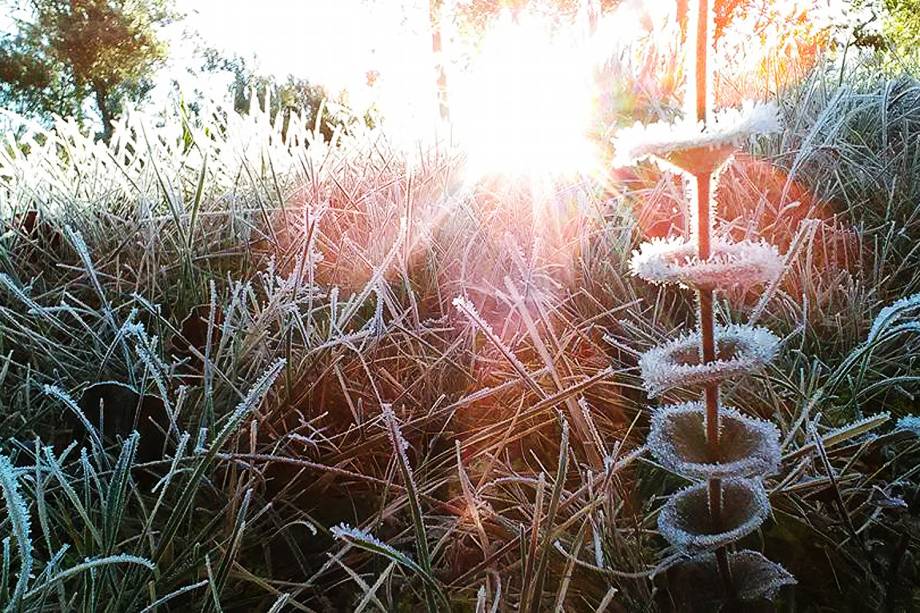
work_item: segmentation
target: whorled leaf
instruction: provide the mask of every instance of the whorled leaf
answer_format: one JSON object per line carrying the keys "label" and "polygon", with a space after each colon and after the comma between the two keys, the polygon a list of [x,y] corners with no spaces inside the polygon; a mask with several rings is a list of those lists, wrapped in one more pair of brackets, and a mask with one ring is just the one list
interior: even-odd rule
{"label": "whorled leaf", "polygon": [[640,356],[639,365],[645,387],[650,397],[654,397],[671,388],[723,381],[732,377],[756,371],[774,358],[778,350],[780,339],[765,328],[732,324],[715,329],[716,360],[703,364],[700,355],[701,336],[699,332],[690,333],[647,351]]}
{"label": "whorled leaf", "polygon": [[713,289],[746,288],[768,284],[778,278],[783,268],[783,260],[775,246],[763,241],[734,241],[719,239],[713,240],[710,257],[704,260],[698,258],[698,242],[680,237],[671,237],[642,243],[637,251],[633,252],[630,266],[633,275],[655,284],[682,284],[694,288]]}
{"label": "whorled leaf", "polygon": [[663,507],[658,517],[658,528],[663,537],[677,548],[692,553],[713,549],[735,541],[754,531],[763,523],[770,510],[769,500],[763,486],[759,480],[733,478],[722,481],[722,508],[721,521],[718,526],[714,525],[709,509],[708,484],[704,482],[690,486],[674,494]]}
{"label": "whorled leaf", "polygon": [[740,145],[755,135],[773,132],[779,129],[778,108],[773,104],[758,104],[747,102],[739,109],[728,109],[716,115],[706,124],[689,120],[673,123],[661,122],[647,125],[637,124],[619,131],[614,138],[615,156],[613,162],[615,166],[627,166],[649,158],[667,167],[692,174],[712,173],[720,168],[734,153]]}
{"label": "whorled leaf", "polygon": [[702,479],[763,476],[775,472],[780,462],[779,431],[772,423],[743,415],[732,407],[720,407],[720,418],[719,457],[714,459],[709,456],[706,437],[706,424],[705,407],[702,402],[689,402],[660,408],[652,415],[648,446],[655,458],[667,469],[686,477]]}
{"label": "whorled leaf", "polygon": [[[670,590],[676,601],[699,610],[715,610],[716,604],[725,600],[723,584],[717,566],[715,555],[707,552],[684,561],[671,568],[668,573]],[[750,550],[743,550],[727,554],[735,592],[738,598],[743,601],[751,601],[762,599],[773,600],[783,586],[797,584],[796,579],[781,565],[771,561],[761,554]]]}

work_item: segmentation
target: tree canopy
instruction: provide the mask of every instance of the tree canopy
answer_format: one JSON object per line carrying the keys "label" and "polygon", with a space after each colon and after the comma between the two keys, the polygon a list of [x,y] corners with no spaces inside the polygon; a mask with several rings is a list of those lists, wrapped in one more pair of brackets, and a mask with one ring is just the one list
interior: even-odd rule
{"label": "tree canopy", "polygon": [[15,32],[0,38],[0,102],[22,113],[44,117],[54,114],[86,120],[87,102],[102,122],[102,136],[107,139],[111,134],[111,121],[118,114],[123,100],[141,100],[153,86],[152,75],[166,59],[168,49],[159,29],[175,19],[171,0],[32,0],[27,4],[19,0],[0,0],[0,6],[17,15]]}

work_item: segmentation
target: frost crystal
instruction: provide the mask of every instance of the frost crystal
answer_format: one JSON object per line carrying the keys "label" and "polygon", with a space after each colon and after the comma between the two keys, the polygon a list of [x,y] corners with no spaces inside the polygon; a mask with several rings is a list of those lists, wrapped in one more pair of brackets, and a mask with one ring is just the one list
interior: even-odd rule
{"label": "frost crystal", "polygon": [[717,548],[740,539],[758,528],[769,514],[769,501],[763,486],[759,480],[739,479],[727,479],[721,483],[723,508],[719,530],[714,526],[710,514],[708,500],[708,484],[704,482],[687,487],[673,495],[663,507],[658,517],[658,528],[663,537],[675,547],[692,553]]}
{"label": "frost crystal", "polygon": [[881,309],[874,321],[867,338],[866,344],[871,343],[887,329],[893,325],[897,320],[913,309],[920,308],[920,292],[900,299],[892,304]]}
{"label": "frost crystal", "polygon": [[707,260],[697,258],[698,244],[680,237],[672,237],[643,243],[633,254],[631,265],[632,274],[655,284],[681,283],[688,286],[705,289],[739,287],[744,288],[769,283],[778,278],[783,268],[782,259],[776,247],[763,241],[755,242],[746,240],[737,242],[721,239],[713,241],[711,255]]}
{"label": "frost crystal", "polygon": [[699,332],[690,333],[647,351],[639,358],[639,365],[646,389],[650,397],[654,397],[671,388],[713,382],[720,382],[728,378],[754,371],[772,360],[778,349],[780,339],[764,327],[753,327],[734,324],[715,328],[716,360],[703,364],[700,354],[701,336]]}
{"label": "frost crystal", "polygon": [[[782,566],[769,560],[759,553],[749,550],[743,550],[729,554],[728,558],[735,589],[738,596],[743,602],[764,598],[773,600],[782,586],[797,584],[795,578]],[[674,570],[674,586],[680,595],[696,605],[696,609],[712,609],[705,606],[723,600],[723,587],[718,573],[715,555],[709,553],[700,555],[680,563]]]}
{"label": "frost crystal", "polygon": [[627,166],[648,158],[664,162],[680,170],[696,174],[713,172],[729,159],[738,147],[754,135],[773,132],[779,129],[778,108],[773,104],[756,104],[752,102],[745,102],[740,109],[728,109],[718,114],[707,125],[687,120],[676,123],[660,122],[648,125],[637,124],[619,131],[614,138],[615,156],[613,162],[614,166]]}
{"label": "frost crystal", "polygon": [[908,415],[900,418],[896,423],[895,429],[898,431],[905,431],[910,432],[919,437],[920,437],[920,416],[914,415]]}
{"label": "frost crystal", "polygon": [[[12,604],[8,610],[12,610],[26,591],[33,563],[32,553],[33,547],[30,535],[30,516],[28,507],[20,491],[17,472],[12,463],[7,456],[0,455],[0,487],[6,507],[11,532],[16,538],[20,559],[20,570],[17,583],[12,595]],[[4,577],[4,589],[6,586],[6,577]],[[4,567],[8,563],[8,557],[4,563]],[[3,569],[8,572],[8,567]]]}
{"label": "frost crystal", "polygon": [[341,522],[338,526],[333,526],[330,530],[333,537],[338,539],[356,541],[370,544],[383,549],[388,549],[391,547],[368,532]]}
{"label": "frost crystal", "polygon": [[663,466],[674,473],[687,477],[701,479],[720,479],[732,477],[750,477],[771,474],[777,470],[780,460],[779,431],[772,423],[743,415],[732,407],[720,407],[719,462],[711,462],[706,442],[705,407],[702,402],[689,402],[661,407],[652,416],[648,445],[652,453]]}

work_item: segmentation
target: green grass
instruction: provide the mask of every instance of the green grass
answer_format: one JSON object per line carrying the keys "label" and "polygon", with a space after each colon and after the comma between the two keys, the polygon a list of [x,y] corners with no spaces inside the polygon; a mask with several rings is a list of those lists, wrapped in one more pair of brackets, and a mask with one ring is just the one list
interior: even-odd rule
{"label": "green grass", "polygon": [[[380,131],[354,133],[325,144],[295,117],[284,141],[267,115],[214,112],[192,123],[126,114],[109,149],[62,123],[50,130],[14,123],[0,150],[0,482],[2,486],[0,600],[14,610],[284,611],[445,609],[468,610],[668,610],[670,553],[655,531],[655,513],[680,480],[655,466],[641,448],[651,406],[640,389],[635,356],[693,321],[693,305],[682,292],[658,291],[628,276],[628,254],[643,238],[646,219],[683,227],[672,207],[680,186],[650,167],[615,182],[568,181],[544,192],[499,179],[465,183],[462,157],[443,147],[401,153]],[[724,226],[733,232],[761,234],[792,250],[784,278],[762,305],[755,296],[730,296],[718,305],[723,319],[756,316],[786,338],[782,357],[761,377],[727,389],[728,401],[780,424],[786,457],[781,473],[767,482],[775,514],[746,544],[788,567],[800,582],[779,599],[784,610],[910,610],[918,606],[919,442],[884,419],[854,422],[886,411],[896,416],[917,412],[918,305],[893,303],[920,290],[920,83],[907,77],[885,82],[856,71],[838,88],[838,75],[818,72],[781,98],[787,129],[735,162],[722,176]],[[104,390],[104,425],[81,398],[90,385],[110,380],[128,384],[137,394]]]}

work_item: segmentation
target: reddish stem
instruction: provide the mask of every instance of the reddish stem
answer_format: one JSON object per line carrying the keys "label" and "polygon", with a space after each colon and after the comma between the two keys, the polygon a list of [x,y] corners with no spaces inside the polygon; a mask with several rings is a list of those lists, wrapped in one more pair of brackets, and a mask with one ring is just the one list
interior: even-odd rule
{"label": "reddish stem", "polygon": [[[696,15],[696,48],[689,51],[695,53],[695,113],[697,122],[705,122],[708,115],[708,101],[709,75],[708,66],[709,44],[709,0],[698,0]],[[698,257],[703,261],[711,256],[711,236],[712,218],[711,199],[712,177],[710,173],[696,175],[696,230],[698,246]],[[714,336],[713,290],[701,288],[698,292],[699,306],[699,325],[701,333],[701,356],[703,364],[716,360],[716,348]],[[713,383],[705,386],[706,426],[706,438],[710,460],[717,463],[720,459],[719,384]],[[722,522],[722,488],[720,479],[709,479],[708,484],[708,499],[712,525],[718,531]],[[717,565],[729,602],[737,602],[726,550],[724,546],[716,550]]]}

